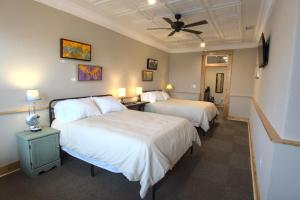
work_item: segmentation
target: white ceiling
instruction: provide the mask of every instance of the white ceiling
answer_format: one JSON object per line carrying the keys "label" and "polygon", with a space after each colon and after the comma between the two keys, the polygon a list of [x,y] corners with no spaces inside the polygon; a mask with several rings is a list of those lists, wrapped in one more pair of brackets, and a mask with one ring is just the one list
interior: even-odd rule
{"label": "white ceiling", "polygon": [[[159,27],[169,28],[169,24],[162,19],[162,17],[168,17],[175,21],[174,14],[179,13],[183,15],[182,20],[186,24],[206,19],[208,24],[191,28],[204,32],[201,35],[207,46],[205,50],[209,50],[252,47],[256,45],[258,33],[261,25],[260,18],[263,8],[265,0],[157,0],[157,4],[149,5],[147,0],[37,0],[37,1],[72,14],[98,24],[135,39],[168,52],[179,52],[202,51],[200,44],[201,40],[193,34],[184,32],[180,32],[171,37],[167,37],[171,30],[156,30],[150,31],[146,28]],[[250,30],[245,29],[250,26]]]}

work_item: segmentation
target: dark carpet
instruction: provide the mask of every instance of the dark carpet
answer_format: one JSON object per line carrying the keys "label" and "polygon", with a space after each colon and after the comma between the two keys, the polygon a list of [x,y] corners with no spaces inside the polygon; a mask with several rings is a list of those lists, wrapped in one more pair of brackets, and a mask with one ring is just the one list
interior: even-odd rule
{"label": "dark carpet", "polygon": [[[247,124],[242,122],[226,121],[220,120],[212,130],[203,137],[201,133],[202,144],[202,148],[194,145],[194,154],[186,154],[158,185],[156,195],[156,200],[248,200],[253,199],[249,154]],[[115,174],[97,168],[95,177],[91,177],[89,165],[74,158],[68,156],[63,161],[62,167],[54,169],[40,175],[36,178],[31,179],[20,171],[4,177],[0,179],[0,200],[120,200],[139,200],[139,191],[140,187],[138,182],[129,182],[125,177],[120,174]],[[148,193],[146,200],[151,200],[151,192]]]}

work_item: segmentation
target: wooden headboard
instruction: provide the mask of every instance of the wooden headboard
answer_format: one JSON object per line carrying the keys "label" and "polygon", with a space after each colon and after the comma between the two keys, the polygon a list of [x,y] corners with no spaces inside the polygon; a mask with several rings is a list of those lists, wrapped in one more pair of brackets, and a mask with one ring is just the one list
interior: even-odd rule
{"label": "wooden headboard", "polygon": [[50,127],[55,118],[54,109],[54,107],[57,102],[71,99],[78,99],[92,97],[97,97],[112,96],[111,94],[108,94],[104,95],[100,95],[88,96],[76,97],[66,98],[54,99],[49,102],[49,113]]}

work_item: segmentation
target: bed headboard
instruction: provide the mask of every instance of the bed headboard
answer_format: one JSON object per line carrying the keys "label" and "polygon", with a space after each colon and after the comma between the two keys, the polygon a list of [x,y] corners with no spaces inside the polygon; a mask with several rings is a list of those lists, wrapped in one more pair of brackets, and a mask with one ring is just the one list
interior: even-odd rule
{"label": "bed headboard", "polygon": [[49,113],[50,127],[55,118],[54,109],[55,104],[60,101],[72,99],[78,99],[92,97],[97,97],[112,96],[111,94],[108,94],[104,95],[98,95],[90,96],[74,97],[66,98],[54,99],[49,102]]}
{"label": "bed headboard", "polygon": [[143,91],[143,93],[156,91],[163,91],[160,89],[158,90],[149,90]]}

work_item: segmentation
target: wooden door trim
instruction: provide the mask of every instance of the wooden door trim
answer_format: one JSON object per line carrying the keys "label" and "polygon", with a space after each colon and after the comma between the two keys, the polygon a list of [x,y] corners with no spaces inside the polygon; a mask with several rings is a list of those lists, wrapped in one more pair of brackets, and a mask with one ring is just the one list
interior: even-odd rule
{"label": "wooden door trim", "polygon": [[226,68],[226,70],[224,82],[224,108],[223,113],[224,119],[227,119],[229,114],[230,93],[231,81],[232,66],[233,60],[233,51],[231,50],[223,50],[221,51],[216,51],[204,52],[202,55],[201,71],[200,80],[200,91],[199,100],[204,100],[205,82],[205,78],[206,68],[211,67],[213,66],[206,66],[205,64],[206,56],[209,55],[224,55],[224,54],[228,55],[228,60],[229,58],[228,65],[224,66],[224,65],[221,66]]}

